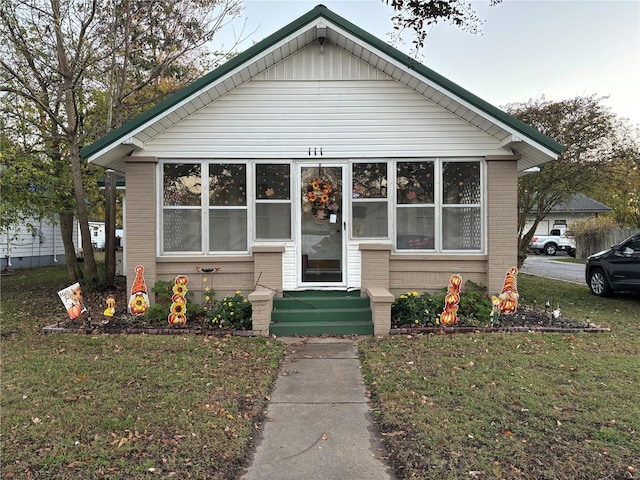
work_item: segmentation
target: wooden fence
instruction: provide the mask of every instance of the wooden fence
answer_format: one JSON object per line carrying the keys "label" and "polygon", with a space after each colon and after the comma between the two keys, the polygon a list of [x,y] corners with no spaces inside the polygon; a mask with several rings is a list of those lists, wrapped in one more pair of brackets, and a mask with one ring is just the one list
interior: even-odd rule
{"label": "wooden fence", "polygon": [[640,229],[636,228],[629,228],[625,229],[618,229],[609,231],[596,236],[592,236],[585,238],[576,239],[576,258],[584,259],[593,254],[608,249],[613,245],[618,244],[634,234],[640,232]]}

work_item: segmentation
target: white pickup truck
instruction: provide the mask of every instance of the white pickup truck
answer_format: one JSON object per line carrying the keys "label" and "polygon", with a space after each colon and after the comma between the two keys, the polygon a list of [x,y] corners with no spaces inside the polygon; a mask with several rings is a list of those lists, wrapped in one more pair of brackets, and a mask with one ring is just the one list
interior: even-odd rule
{"label": "white pickup truck", "polygon": [[556,228],[551,230],[549,235],[534,235],[529,244],[529,249],[537,254],[543,253],[551,256],[555,255],[557,251],[566,251],[570,256],[575,257],[576,251],[576,247],[574,239],[570,232]]}

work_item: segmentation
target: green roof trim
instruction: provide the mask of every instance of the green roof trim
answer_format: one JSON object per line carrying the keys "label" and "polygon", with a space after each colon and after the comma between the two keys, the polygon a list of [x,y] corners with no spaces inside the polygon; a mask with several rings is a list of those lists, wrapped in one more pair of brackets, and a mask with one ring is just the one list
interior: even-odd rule
{"label": "green roof trim", "polygon": [[183,101],[187,98],[243,64],[296,31],[320,17],[324,18],[397,61],[421,76],[426,78],[465,101],[557,154],[563,153],[562,145],[530,126],[483,100],[465,89],[379,39],[333,12],[323,5],[317,5],[316,7],[292,22],[223,64],[175,93],[156,105],[81,150],[81,155],[85,158],[90,157],[111,144],[125,137],[144,124]]}

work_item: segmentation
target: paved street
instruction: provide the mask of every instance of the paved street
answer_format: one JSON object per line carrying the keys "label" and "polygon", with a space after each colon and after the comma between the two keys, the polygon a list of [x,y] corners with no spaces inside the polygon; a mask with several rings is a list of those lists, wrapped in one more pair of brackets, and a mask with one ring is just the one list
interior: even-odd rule
{"label": "paved street", "polygon": [[520,271],[523,273],[550,278],[568,282],[586,285],[585,280],[585,265],[572,263],[558,260],[565,257],[559,255],[555,257],[540,255],[529,255],[525,261]]}

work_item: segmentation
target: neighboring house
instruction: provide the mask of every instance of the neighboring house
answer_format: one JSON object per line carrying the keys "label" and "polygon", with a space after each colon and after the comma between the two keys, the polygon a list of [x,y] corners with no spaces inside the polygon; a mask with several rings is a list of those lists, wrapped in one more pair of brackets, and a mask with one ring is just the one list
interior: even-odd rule
{"label": "neighboring house", "polygon": [[53,265],[64,265],[66,257],[59,225],[56,220],[38,219],[30,219],[0,234],[0,267],[3,271],[12,268],[28,268]]}
{"label": "neighboring house", "polygon": [[446,286],[452,273],[488,286],[490,292],[500,292],[506,271],[517,263],[517,173],[555,159],[563,149],[558,143],[482,100],[320,5],[166,100],[86,148],[81,152],[88,161],[126,174],[125,263],[129,289],[135,280],[135,265],[143,265],[147,285],[183,274],[190,276],[189,290],[202,289],[195,267],[220,267],[212,285],[219,296],[241,289],[254,302],[254,329],[267,334],[270,301],[287,290],[358,290],[373,299],[375,333],[388,333],[388,312],[393,296],[408,290],[437,290]]}
{"label": "neighboring house", "polygon": [[[105,223],[98,221],[90,221],[88,222],[91,239],[92,246],[94,251],[101,251],[105,249],[106,236],[105,231],[106,233]],[[80,252],[82,251],[82,236],[80,226],[78,223],[77,229],[77,233],[79,240],[77,244],[77,247]]]}
{"label": "neighboring house", "polygon": [[[591,217],[596,217],[600,214],[611,212],[611,208],[581,193],[577,193],[564,202],[560,203],[552,208],[550,212],[545,217],[537,226],[535,234],[540,235],[548,235],[551,230],[555,228],[567,228],[573,222],[577,220],[582,220]],[[533,223],[531,219],[526,228],[528,230]]]}

